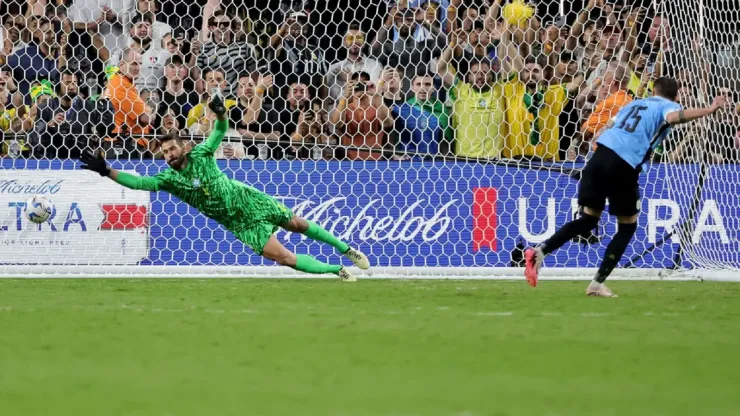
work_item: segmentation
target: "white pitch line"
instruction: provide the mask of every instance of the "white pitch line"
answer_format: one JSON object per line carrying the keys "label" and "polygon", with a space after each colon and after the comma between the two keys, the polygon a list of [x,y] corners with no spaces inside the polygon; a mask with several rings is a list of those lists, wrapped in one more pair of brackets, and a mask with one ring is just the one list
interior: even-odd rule
{"label": "white pitch line", "polygon": [[439,306],[435,309],[440,310],[449,310],[450,308],[446,306]]}
{"label": "white pitch line", "polygon": [[544,316],[562,316],[562,313],[558,312],[542,312],[541,315]]}
{"label": "white pitch line", "polygon": [[247,309],[244,309],[240,310],[236,310],[231,312],[237,313],[254,314],[259,312],[256,310]]}
{"label": "white pitch line", "polygon": [[602,317],[609,316],[609,313],[605,313],[589,312],[580,313],[582,317]]}
{"label": "white pitch line", "polygon": [[481,316],[512,316],[514,312],[507,311],[505,312],[479,312],[474,315]]}

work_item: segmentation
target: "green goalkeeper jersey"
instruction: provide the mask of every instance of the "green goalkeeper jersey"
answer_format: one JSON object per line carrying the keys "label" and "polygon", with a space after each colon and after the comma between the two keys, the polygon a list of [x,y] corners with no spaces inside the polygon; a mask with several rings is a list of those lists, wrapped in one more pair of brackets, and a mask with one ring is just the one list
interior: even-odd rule
{"label": "green goalkeeper jersey", "polygon": [[228,127],[228,121],[217,121],[214,130],[204,142],[194,147],[187,155],[188,163],[182,171],[169,168],[154,176],[141,177],[119,172],[116,182],[131,189],[155,191],[163,190],[175,196],[232,231],[246,228],[255,220],[277,217],[280,221],[290,217],[290,211],[276,200],[253,188],[235,180],[229,179],[219,168],[214,157],[214,153],[220,144]]}

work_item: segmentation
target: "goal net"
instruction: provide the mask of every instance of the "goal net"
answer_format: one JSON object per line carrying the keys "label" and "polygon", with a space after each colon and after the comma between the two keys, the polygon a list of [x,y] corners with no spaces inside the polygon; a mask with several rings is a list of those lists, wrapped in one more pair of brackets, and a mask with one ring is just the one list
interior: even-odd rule
{"label": "goal net", "polygon": [[[79,167],[80,151],[94,148],[114,169],[149,177],[169,168],[158,139],[177,133],[189,151],[213,132],[215,117],[205,104],[215,88],[227,97],[229,130],[213,157],[226,175],[274,196],[300,216],[317,223],[369,256],[373,269],[359,276],[382,278],[518,278],[523,275],[523,249],[546,240],[561,225],[578,215],[577,193],[579,173],[593,150],[593,137],[625,103],[651,94],[653,81],[663,75],[681,81],[680,102],[686,107],[705,105],[719,92],[739,102],[737,2],[702,0],[665,1],[575,0],[525,2],[512,0],[415,0],[358,2],[209,0],[195,3],[178,0],[103,1],[65,0],[17,0],[2,3],[0,103],[0,276],[86,276],[291,277],[300,275],[263,259],[225,229],[168,193],[131,190]],[[739,114],[729,110],[675,130],[642,169],[639,228],[614,278],[638,279],[737,278],[740,265]],[[601,227],[546,259],[544,279],[592,278],[617,224],[605,214]],[[331,263],[351,264],[331,247],[279,229],[277,239],[289,249]],[[25,218],[26,201],[35,194],[47,197],[55,208],[50,220],[38,226]],[[195,178],[187,186],[195,192],[208,192],[207,178]]]}

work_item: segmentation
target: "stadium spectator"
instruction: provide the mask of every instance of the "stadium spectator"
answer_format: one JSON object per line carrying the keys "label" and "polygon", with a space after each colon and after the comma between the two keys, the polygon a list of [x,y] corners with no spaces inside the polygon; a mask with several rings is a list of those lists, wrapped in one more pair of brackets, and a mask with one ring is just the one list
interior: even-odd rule
{"label": "stadium spectator", "polygon": [[215,159],[243,159],[247,157],[246,148],[243,144],[237,141],[231,139],[238,139],[238,137],[232,135],[227,137],[227,141],[221,144],[214,154]]}
{"label": "stadium spectator", "polygon": [[159,90],[155,89],[144,89],[140,90],[140,96],[141,96],[143,100],[152,102],[157,104],[155,108],[159,106],[159,104],[161,101],[159,94]]}
{"label": "stadium spectator", "polygon": [[[230,111],[231,122],[244,137],[262,141],[277,141],[280,137],[277,122],[280,118],[281,109],[276,109],[268,96],[274,82],[272,75],[248,74],[242,74],[239,79],[237,100],[237,104]],[[255,154],[256,148],[252,149],[253,146],[248,148],[250,154]]]}
{"label": "stadium spectator", "polygon": [[6,86],[5,88],[0,88],[0,132],[3,138],[2,147],[0,147],[0,155],[4,156],[7,155],[13,157],[28,157],[30,154],[30,147],[23,138],[17,138],[13,136],[19,133],[23,133],[28,126],[28,121],[30,117],[28,106],[22,106],[14,108],[7,108],[4,103],[9,100],[9,93]]}
{"label": "stadium spectator", "polygon": [[27,46],[20,35],[26,30],[26,20],[24,16],[20,14],[20,10],[15,10],[10,9],[8,13],[2,16],[3,27],[4,31],[3,36],[3,53],[6,57],[11,55],[14,52]]}
{"label": "stadium spectator", "polygon": [[596,105],[593,112],[582,126],[581,132],[585,141],[590,141],[593,136],[602,128],[606,125],[609,120],[625,105],[632,101],[628,88],[630,77],[630,70],[625,65],[615,61],[608,65],[606,73],[601,82],[596,84],[600,87],[595,93],[595,99]]}
{"label": "stadium spectator", "polygon": [[500,158],[504,144],[505,122],[502,82],[494,77],[507,78],[492,70],[492,64],[488,59],[472,62],[466,80],[457,78],[453,73],[450,67],[450,61],[459,39],[465,36],[462,30],[450,35],[450,43],[441,56],[437,65],[437,74],[442,78],[444,86],[450,89],[450,94],[453,100],[452,124],[456,127],[455,142],[455,154],[464,157]]}
{"label": "stadium spectator", "polygon": [[66,36],[61,33],[57,33],[49,20],[43,17],[38,19],[38,27],[34,34],[34,42],[16,52],[8,58],[8,66],[12,71],[20,93],[24,96],[25,103],[30,105],[30,89],[31,83],[44,79],[49,80],[58,76],[58,69],[65,67]]}
{"label": "stadium spectator", "polygon": [[160,104],[159,123],[159,131],[158,131],[160,135],[180,135],[180,125],[175,111],[171,108],[164,107],[164,109]]}
{"label": "stadium spectator", "polygon": [[[569,98],[565,104],[559,117],[560,133],[560,148],[559,154],[560,160],[566,160],[568,150],[572,147],[575,137],[579,135],[580,121],[580,112],[576,104],[575,98],[578,94],[569,94]],[[571,52],[564,50],[560,56],[560,61],[556,68],[554,82],[565,84],[573,84],[580,81],[579,91],[585,87],[585,75],[581,72],[579,63]]]}
{"label": "stadium spectator", "polygon": [[56,93],[55,93],[53,84],[47,80],[42,80],[42,81],[33,83],[31,87],[30,96],[33,104],[30,108],[32,113],[37,114],[36,110],[38,109],[38,106],[42,105],[51,98],[56,98]]}
{"label": "stadium spectator", "polygon": [[578,76],[570,83],[562,83],[556,78],[553,83],[547,78],[541,65],[531,57],[519,73],[517,78],[507,82],[504,86],[504,94],[506,102],[506,122],[508,130],[503,156],[510,158],[521,158],[554,161],[560,161],[560,126],[559,117],[567,101],[569,95],[577,92],[583,81],[582,77]]}
{"label": "stadium spectator", "polygon": [[330,66],[326,78],[326,83],[329,88],[329,95],[333,101],[337,101],[343,94],[343,89],[351,74],[358,72],[364,72],[369,74],[371,82],[379,82],[383,67],[378,61],[365,55],[364,51],[366,43],[366,34],[360,30],[359,24],[351,24],[343,39],[343,47],[345,48],[347,55],[346,59],[335,63]]}
{"label": "stadium spectator", "polygon": [[661,14],[658,14],[654,16],[648,31],[648,39],[650,43],[655,49],[659,49],[663,51],[672,51],[671,38],[671,27],[668,19],[664,18]]}
{"label": "stadium spectator", "polygon": [[134,0],[74,0],[68,10],[68,17],[72,21],[75,30],[82,33],[101,34],[104,45],[111,55],[119,55],[122,50],[128,46],[125,34],[130,22],[131,14],[134,10]]}
{"label": "stadium spectator", "polygon": [[[234,120],[241,118],[238,128],[243,137],[252,139],[252,144],[247,147],[246,151],[248,156],[262,159],[269,158],[280,159],[284,157],[295,157],[295,152],[289,144],[292,137],[296,132],[304,110],[308,109],[311,97],[307,84],[294,83],[289,86],[285,98],[279,98],[270,103],[265,96],[272,82],[271,78],[267,75],[260,77],[259,74],[240,76],[239,88],[240,92],[238,108],[232,108],[230,116]],[[254,111],[248,111],[250,105]]]}
{"label": "stadium spectator", "polygon": [[[589,17],[592,15],[598,0],[588,0],[588,2],[579,14],[576,20],[572,25],[570,29],[569,34],[565,41],[564,50],[571,52],[577,61],[583,62],[585,55],[587,45],[593,45],[594,50],[598,41],[598,36],[594,36],[596,28],[596,20]],[[585,72],[583,64],[580,69]]]}
{"label": "stadium spectator", "polygon": [[[369,81],[363,81],[360,73],[356,73],[345,86],[344,96],[330,115],[330,119],[336,130],[342,136],[341,143],[346,146],[381,149],[386,145],[386,135],[384,130],[392,128],[394,122],[390,111],[376,91],[374,84]],[[350,149],[346,151],[347,158],[360,160],[379,159],[383,157],[383,152],[374,151]]]}
{"label": "stadium spectator", "polygon": [[[718,155],[717,163],[736,163],[740,162],[740,129],[740,115],[733,111],[724,110],[716,113],[710,120],[710,124],[709,129],[714,133],[712,139],[706,143],[707,151]],[[738,97],[728,88],[720,87],[718,93],[728,97]]]}
{"label": "stadium spectator", "polygon": [[[548,57],[548,63],[554,64],[558,61],[557,57],[564,49],[566,40],[566,36],[563,36],[563,32],[559,26],[554,22],[549,24],[540,31],[540,53],[541,53]],[[555,60],[550,58],[555,56]]]}
{"label": "stadium spectator", "polygon": [[396,103],[390,108],[395,121],[396,130],[400,132],[400,138],[395,150],[402,152],[418,153],[422,155],[437,155],[442,148],[446,150],[453,139],[454,132],[450,124],[450,114],[443,102],[438,99],[435,89],[433,73],[422,73],[412,80],[412,89],[413,97],[404,103]]}
{"label": "stadium spectator", "polygon": [[156,0],[137,0],[136,9],[136,14],[149,14],[153,17],[151,37],[152,42],[155,47],[163,49],[167,49],[167,44],[172,38],[172,27],[161,19],[157,14],[159,11],[159,2]]}
{"label": "stadium spectator", "polygon": [[91,117],[95,109],[94,103],[78,96],[79,89],[77,75],[70,70],[66,69],[61,71],[55,94],[42,103],[38,104],[38,115],[35,121],[34,133],[30,142],[33,146],[35,157],[60,158],[79,158],[80,153],[87,145],[93,131],[91,121]]}
{"label": "stadium spectator", "polygon": [[187,115],[199,102],[199,97],[196,91],[185,89],[185,80],[188,76],[188,69],[180,55],[172,55],[165,65],[165,79],[166,83],[159,108],[159,114],[161,118],[166,114],[164,110],[171,110],[175,115],[177,122],[180,127],[186,127]]}
{"label": "stadium spectator", "polygon": [[74,30],[69,32],[69,37],[68,44],[70,48],[70,53],[67,63],[67,68],[78,74],[78,80],[80,88],[78,95],[89,98],[100,94],[100,86],[104,84],[105,79],[104,74],[104,67],[111,57],[110,52],[104,44],[104,38],[99,34],[91,30],[85,31],[76,31]]}
{"label": "stadium spectator", "polygon": [[412,78],[420,70],[428,70],[433,57],[437,57],[445,46],[446,39],[443,33],[423,19],[423,13],[417,14],[414,9],[408,8],[397,12],[393,19],[395,26],[390,28],[387,23],[379,30],[376,38],[372,45],[372,53],[382,64],[394,67],[404,67],[408,78]]}
{"label": "stadium spectator", "polygon": [[458,44],[454,51],[453,65],[457,73],[464,74],[468,73],[471,63],[483,60],[496,60],[496,48],[491,46],[491,41],[489,33],[484,28],[484,23],[476,20],[473,24],[473,30],[469,32],[462,30],[457,31]]}
{"label": "stadium spectator", "polygon": [[[186,125],[191,134],[200,135],[208,135],[211,131],[217,116],[208,108],[207,103],[210,97],[210,91],[217,89],[224,91],[228,90],[224,71],[220,69],[213,69],[207,68],[204,72],[204,79],[206,83],[206,89],[208,92],[201,93],[201,102],[191,109],[187,116]],[[236,101],[232,99],[225,99],[224,104],[228,110],[236,105]]]}
{"label": "stadium spectator", "polygon": [[319,96],[319,91],[323,84],[324,77],[328,70],[328,65],[324,58],[324,52],[310,40],[310,29],[307,16],[302,12],[292,13],[276,34],[271,37],[270,45],[274,52],[274,58],[271,64],[271,71],[275,76],[275,84],[280,88],[286,87],[294,82],[300,82],[309,85],[312,96]]}
{"label": "stadium spectator", "polygon": [[6,85],[5,87],[0,89],[0,113],[2,116],[0,122],[0,128],[3,132],[20,133],[29,130],[27,124],[30,117],[35,115],[36,110],[33,106],[22,105],[18,107],[9,108],[2,103],[7,101],[9,96],[9,92]]}
{"label": "stadium spectator", "polygon": [[[276,103],[275,107],[280,109],[278,121],[273,128],[281,133],[280,139],[285,143],[289,142],[297,130],[304,111],[309,110],[312,98],[307,84],[295,83],[290,86],[287,94],[285,103]],[[281,158],[287,153],[288,156],[293,156],[293,149],[284,143],[279,146],[271,145],[273,158]]]}
{"label": "stadium spectator", "polygon": [[329,157],[331,156],[331,149],[326,145],[334,144],[326,128],[328,118],[320,100],[314,100],[310,105],[301,112],[295,132],[291,135],[292,149],[298,159],[323,159],[325,154]]}
{"label": "stadium spectator", "polygon": [[[207,68],[221,68],[224,72],[226,82],[224,92],[233,96],[237,85],[238,76],[245,72],[255,72],[258,68],[258,55],[253,45],[243,42],[233,42],[232,18],[222,12],[217,12],[207,20],[208,30],[201,33],[201,41],[208,39],[203,46],[198,48],[199,52],[197,59],[197,69],[194,74],[196,80],[201,78],[205,79],[205,75],[201,73]],[[206,84],[202,84],[200,88],[204,88]]]}
{"label": "stadium spectator", "polygon": [[18,91],[18,89],[12,75],[12,70],[7,66],[2,66],[0,69],[0,89],[4,89],[7,88],[8,92],[7,100],[3,104],[10,107],[20,107],[23,103],[23,97]]}
{"label": "stadium spectator", "polygon": [[[161,88],[164,82],[164,67],[170,56],[167,50],[157,46],[152,40],[152,25],[155,19],[151,13],[145,14],[137,14],[131,20],[131,27],[129,33],[128,47],[138,50],[142,57],[141,74],[135,81],[135,85],[139,90],[148,89],[157,89]],[[120,57],[113,57],[111,64],[117,63]]]}
{"label": "stadium spectator", "polygon": [[[117,73],[112,75],[102,97],[109,99],[115,111],[114,120],[115,126],[114,133],[124,135],[139,135],[149,133],[151,124],[155,121],[149,115],[151,110],[147,108],[134,83],[140,74],[142,57],[141,53],[133,48],[127,48],[122,51]],[[138,139],[139,145],[145,146],[149,143],[143,139]]]}
{"label": "stadium spectator", "polygon": [[609,64],[615,61],[625,65],[629,63],[638,44],[637,39],[638,32],[644,18],[645,10],[641,8],[635,8],[628,16],[627,20],[630,22],[624,30],[614,19],[602,19],[596,22],[596,30],[592,33],[592,37],[597,41],[597,54],[601,59],[600,63],[587,79],[588,85],[593,85],[596,79],[603,77]]}
{"label": "stadium spectator", "polygon": [[420,21],[423,19],[423,24],[427,24],[430,25],[435,33],[440,33],[443,29],[443,19],[447,16],[441,13],[439,4],[440,0],[415,0],[411,6],[416,9],[417,16],[415,20]]}
{"label": "stadium spectator", "polygon": [[575,58],[570,52],[564,51],[559,56],[558,62],[556,63],[553,81],[559,83],[567,83],[571,82],[582,74],[580,70],[578,61]]}
{"label": "stadium spectator", "polygon": [[171,36],[164,46],[169,53],[171,57],[175,55],[180,56],[184,60],[183,55],[184,57],[183,50],[183,43],[177,38],[172,38]]}
{"label": "stadium spectator", "polygon": [[462,0],[451,0],[450,5],[447,10],[447,21],[445,26],[448,33],[452,33],[461,29],[466,32],[472,32],[475,21],[480,21],[480,9],[471,3],[469,8],[464,5]]}
{"label": "stadium spectator", "polygon": [[248,13],[242,10],[239,14],[234,16],[233,22],[234,38],[235,42],[248,42],[254,45],[259,45],[258,41],[253,37],[250,39],[248,31],[250,30],[251,22]]}
{"label": "stadium spectator", "polygon": [[630,80],[628,88],[629,92],[636,98],[644,98],[652,95],[653,85],[654,81],[661,76],[662,58],[662,52],[659,54],[657,62],[651,60],[652,52],[651,45],[646,43],[640,48],[635,51],[629,65],[631,72]]}
{"label": "stadium spectator", "polygon": [[404,73],[402,68],[396,68],[386,67],[381,74],[381,76],[377,86],[378,93],[383,97],[384,104],[390,108],[394,105],[403,103],[405,100],[402,89],[404,81]]}
{"label": "stadium spectator", "polygon": [[[11,41],[7,39],[3,39],[0,35],[0,65],[4,66],[7,62],[7,57],[13,53],[13,46]],[[0,33],[5,30],[6,29],[0,29]]]}

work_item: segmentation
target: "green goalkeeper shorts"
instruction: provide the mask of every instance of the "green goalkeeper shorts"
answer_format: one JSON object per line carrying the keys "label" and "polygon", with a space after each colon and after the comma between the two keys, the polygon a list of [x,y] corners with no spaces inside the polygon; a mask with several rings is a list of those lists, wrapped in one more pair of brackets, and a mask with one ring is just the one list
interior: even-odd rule
{"label": "green goalkeeper shorts", "polygon": [[289,208],[272,197],[259,191],[250,188],[239,214],[244,219],[232,224],[229,228],[236,238],[248,246],[255,252],[261,255],[266,244],[270,237],[278,230],[279,226],[291,220],[294,214]]}

